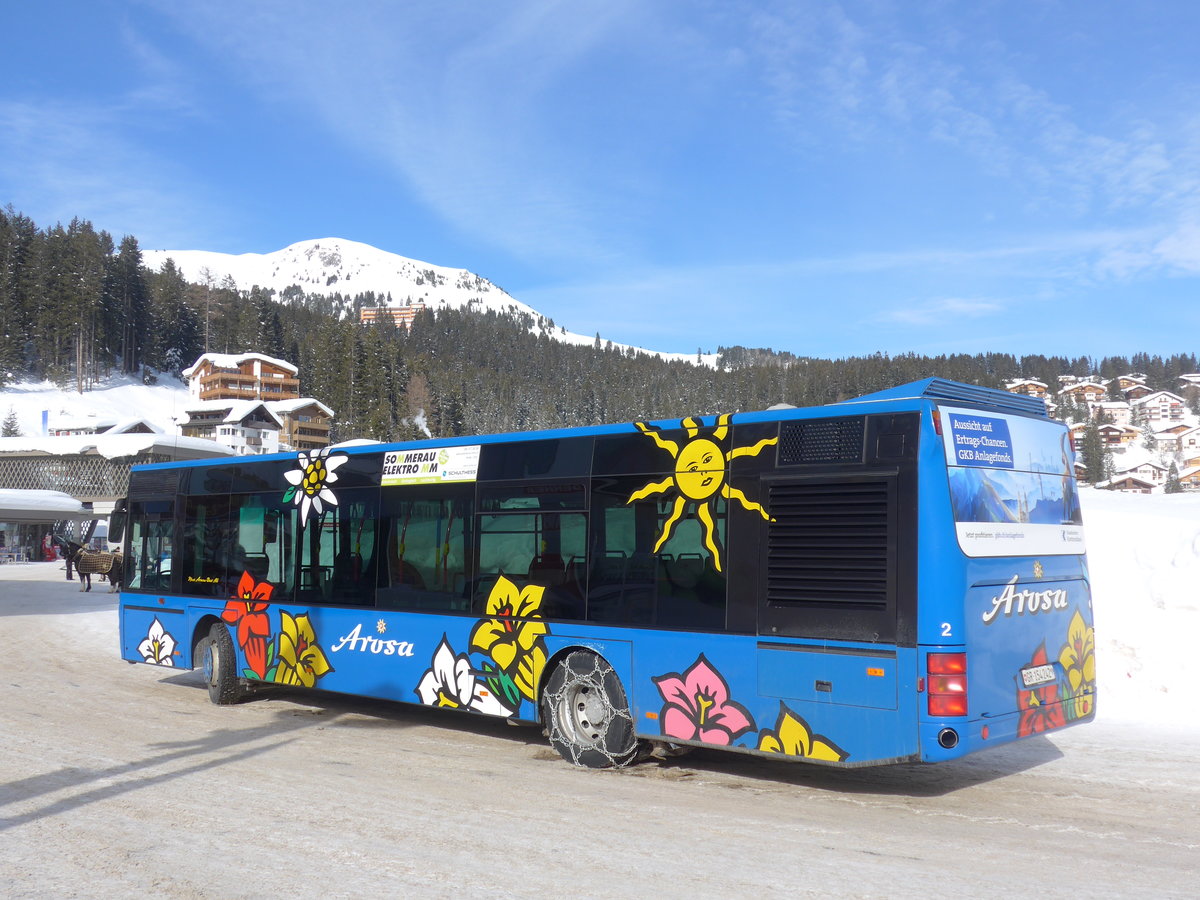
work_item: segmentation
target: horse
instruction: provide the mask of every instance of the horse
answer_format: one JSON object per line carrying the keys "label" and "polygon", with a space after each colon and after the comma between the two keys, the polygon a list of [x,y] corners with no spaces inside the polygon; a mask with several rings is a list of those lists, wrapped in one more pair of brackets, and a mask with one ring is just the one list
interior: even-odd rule
{"label": "horse", "polygon": [[110,583],[110,593],[119,591],[122,585],[123,573],[123,555],[119,552],[111,552],[93,551],[78,543],[56,536],[55,542],[64,548],[64,554],[80,577],[80,592],[91,591],[91,574],[98,574],[107,576]]}

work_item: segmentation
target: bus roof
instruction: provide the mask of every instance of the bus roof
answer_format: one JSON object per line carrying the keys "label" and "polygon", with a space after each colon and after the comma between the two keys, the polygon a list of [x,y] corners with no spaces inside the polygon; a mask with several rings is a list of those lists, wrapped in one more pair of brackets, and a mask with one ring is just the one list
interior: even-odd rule
{"label": "bus roof", "polygon": [[[1041,400],[1024,395],[937,378],[929,378],[827,405],[734,413],[734,424],[827,415],[831,408],[860,404],[904,403],[945,401],[967,406],[975,406],[1021,415],[1048,418],[1045,405]],[[435,444],[439,447],[465,446],[485,443],[492,444],[516,441],[590,437],[627,433],[633,426],[628,422],[592,426],[460,436],[392,442],[373,442],[332,445],[336,450],[352,455],[379,452],[386,448],[410,449]],[[170,467],[186,468],[295,458],[295,451],[274,454],[151,464],[157,470]],[[663,428],[677,427],[679,419],[666,419],[648,423]],[[716,417],[707,415],[694,418],[708,420]],[[138,464],[133,470],[144,468]]]}
{"label": "bus roof", "polygon": [[932,377],[848,400],[842,403],[878,402],[911,399],[923,399],[955,402],[970,405],[980,405],[1010,413],[1048,418],[1045,402],[1037,398],[1007,391],[965,384],[944,379]]}

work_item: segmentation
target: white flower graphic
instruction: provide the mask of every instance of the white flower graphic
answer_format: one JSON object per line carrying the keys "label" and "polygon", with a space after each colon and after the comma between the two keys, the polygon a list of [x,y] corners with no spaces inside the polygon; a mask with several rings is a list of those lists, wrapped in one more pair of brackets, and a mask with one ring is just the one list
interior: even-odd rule
{"label": "white flower graphic", "polygon": [[174,666],[172,657],[178,642],[166,631],[156,616],[151,624],[147,637],[138,645],[138,651],[145,662],[166,666]]}
{"label": "white flower graphic", "polygon": [[467,709],[490,715],[508,717],[514,712],[504,705],[489,691],[478,683],[470,668],[469,658],[465,655],[456,656],[444,636],[432,659],[432,668],[425,673],[416,690],[423,704],[440,707]]}
{"label": "white flower graphic", "polygon": [[326,447],[310,454],[304,451],[298,452],[297,467],[285,473],[285,478],[291,486],[284,495],[283,502],[294,501],[300,510],[300,525],[304,527],[311,509],[318,516],[324,511],[326,505],[335,507],[338,503],[337,497],[328,486],[338,480],[336,470],[349,459],[345,454],[330,455],[330,448]]}

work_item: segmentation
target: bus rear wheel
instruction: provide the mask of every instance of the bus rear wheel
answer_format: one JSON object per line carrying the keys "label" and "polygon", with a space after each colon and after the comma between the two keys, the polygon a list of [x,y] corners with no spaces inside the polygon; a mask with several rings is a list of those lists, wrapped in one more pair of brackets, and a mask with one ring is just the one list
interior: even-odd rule
{"label": "bus rear wheel", "polygon": [[610,664],[599,655],[578,649],[562,659],[551,674],[542,697],[542,713],[550,743],[565,760],[577,766],[595,768],[623,767],[638,760],[642,747],[635,736],[633,719],[619,678]]}
{"label": "bus rear wheel", "polygon": [[236,675],[236,659],[232,640],[227,629],[223,624],[217,623],[212,626],[208,635],[198,642],[196,651],[200,661],[210,700],[215,704],[222,705],[235,704],[242,699],[244,691]]}

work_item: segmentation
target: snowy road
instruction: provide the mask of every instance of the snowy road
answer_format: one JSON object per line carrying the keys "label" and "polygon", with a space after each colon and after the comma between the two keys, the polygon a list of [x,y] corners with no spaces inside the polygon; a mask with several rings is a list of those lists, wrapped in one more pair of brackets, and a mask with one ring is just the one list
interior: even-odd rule
{"label": "snowy road", "polygon": [[10,897],[110,897],[151,894],[164,897],[359,896],[923,896],[935,891],[985,896],[1196,896],[1200,869],[1200,735],[1104,721],[941,766],[839,771],[706,752],[618,772],[576,771],[557,758],[537,730],[324,694],[281,694],[230,708],[212,706],[196,675],[127,664],[117,659],[115,597],[104,593],[79,594],[54,565],[0,568],[0,894]]}

